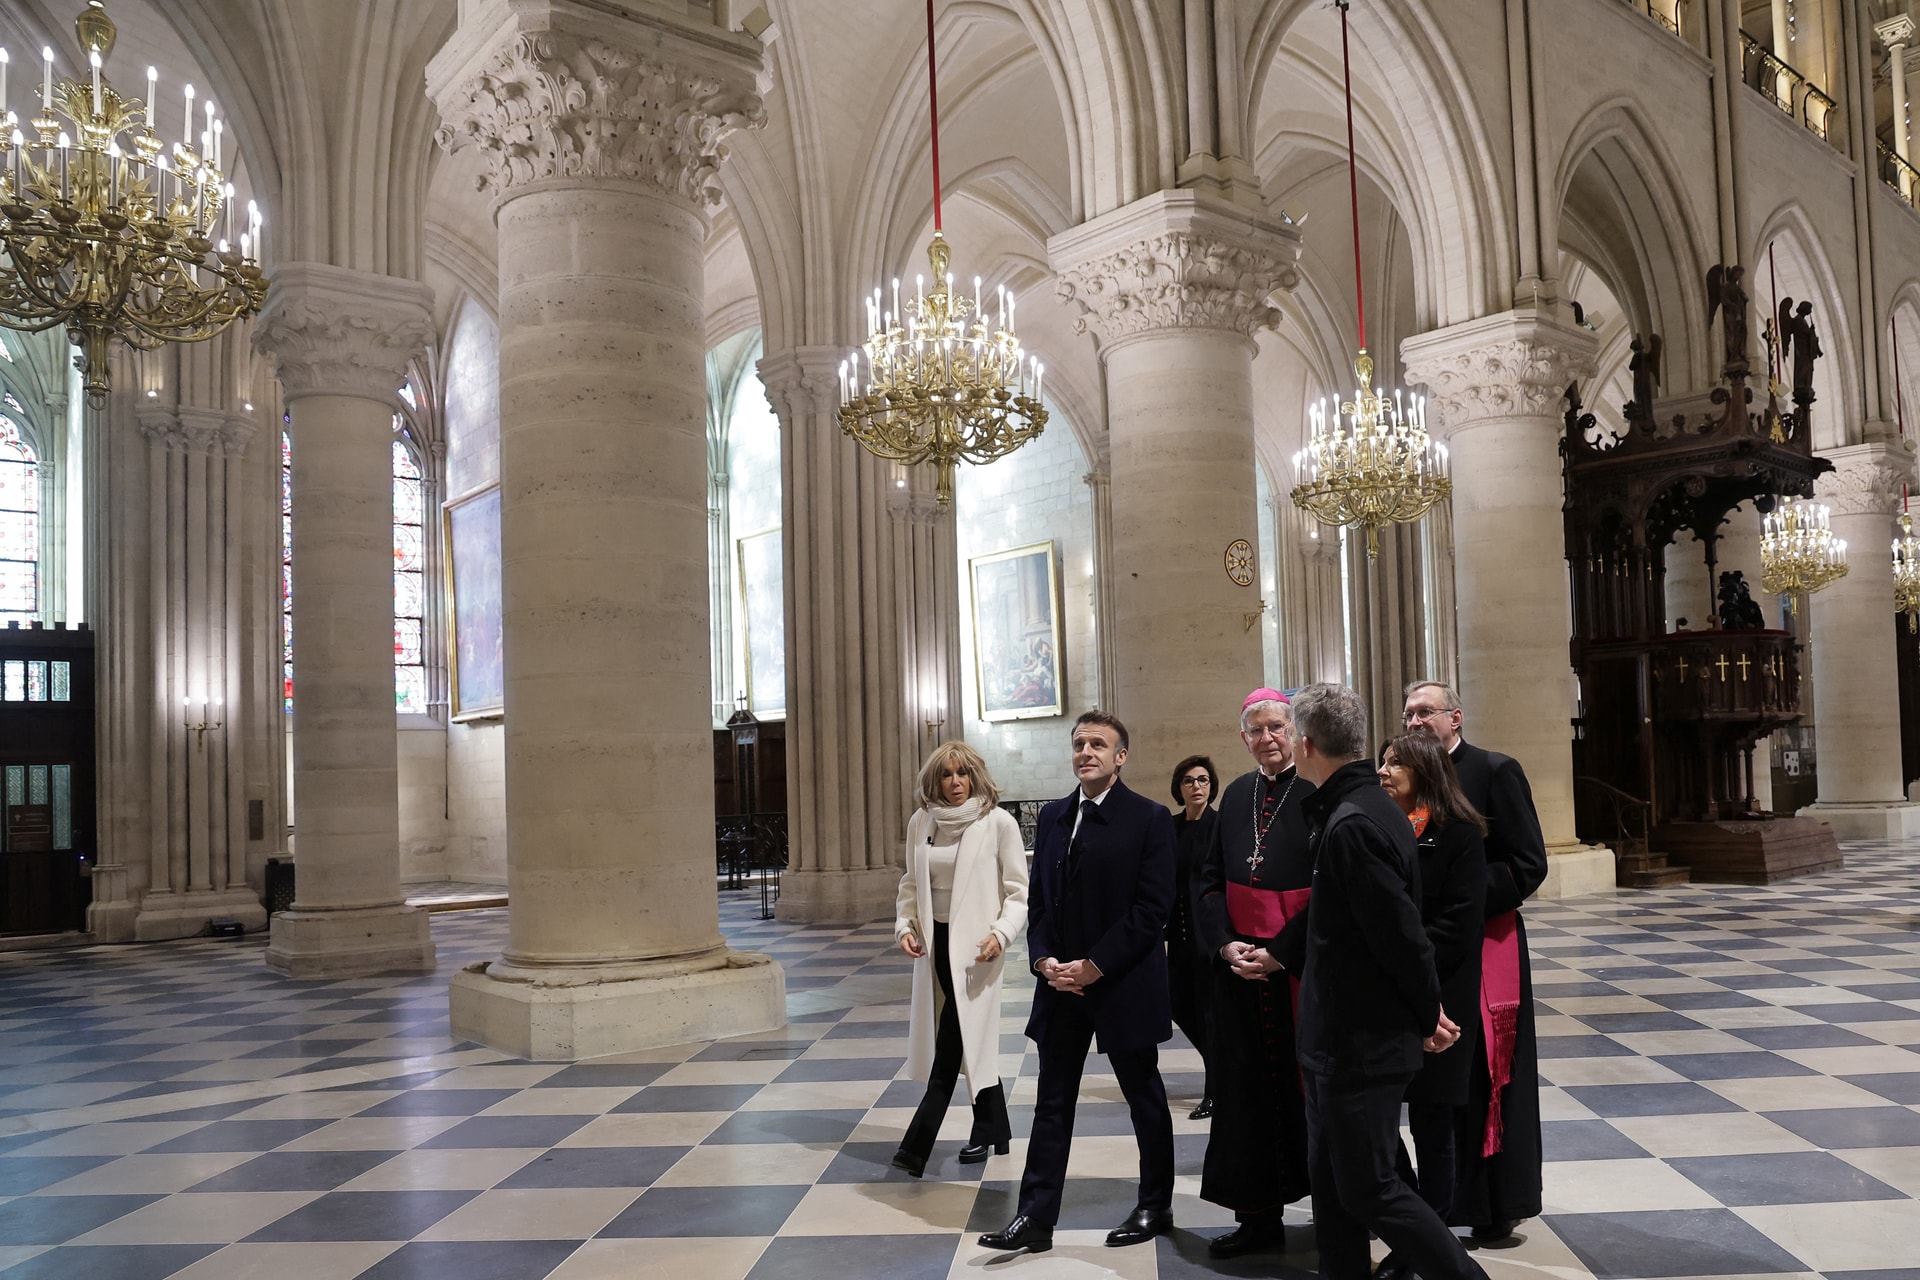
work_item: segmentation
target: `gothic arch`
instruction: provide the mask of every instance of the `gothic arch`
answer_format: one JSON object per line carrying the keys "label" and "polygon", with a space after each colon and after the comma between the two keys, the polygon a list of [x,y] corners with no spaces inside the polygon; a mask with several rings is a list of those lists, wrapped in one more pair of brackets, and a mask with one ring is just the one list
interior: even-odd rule
{"label": "gothic arch", "polygon": [[[1824,356],[1816,369],[1813,447],[1817,451],[1857,443],[1866,411],[1865,389],[1861,383],[1861,352],[1848,297],[1809,218],[1796,201],[1777,206],[1761,223],[1749,256],[1748,291],[1762,319],[1771,314],[1776,274],[1779,296],[1812,301]],[[1764,351],[1755,349],[1755,362],[1764,359]],[[1758,337],[1759,326],[1750,329]]]}

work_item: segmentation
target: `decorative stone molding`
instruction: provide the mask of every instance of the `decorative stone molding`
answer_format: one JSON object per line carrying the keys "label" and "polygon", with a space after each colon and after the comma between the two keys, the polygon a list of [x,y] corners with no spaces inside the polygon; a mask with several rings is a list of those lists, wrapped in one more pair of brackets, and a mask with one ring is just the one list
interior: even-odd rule
{"label": "decorative stone molding", "polygon": [[1407,383],[1426,387],[1431,420],[1443,432],[1491,421],[1531,418],[1559,420],[1568,384],[1593,377],[1597,344],[1592,333],[1539,313],[1512,311],[1410,338],[1401,345]]}
{"label": "decorative stone molding", "polygon": [[288,263],[275,272],[272,291],[252,334],[256,348],[272,356],[288,402],[315,394],[347,396],[380,401],[399,411],[403,406],[398,394],[410,362],[433,341],[432,290],[418,282],[313,263]]}
{"label": "decorative stone molding", "polygon": [[530,184],[557,180],[638,182],[703,209],[721,202],[718,174],[730,133],[764,122],[761,46],[750,38],[709,26],[701,29],[657,15],[619,17],[564,0],[514,6],[503,24],[474,33],[485,17],[473,18],[429,66],[428,79],[443,121],[434,138],[448,152],[474,147],[484,163],[478,187],[502,202]]}
{"label": "decorative stone molding", "polygon": [[1272,296],[1297,286],[1301,233],[1290,221],[1268,217],[1200,191],[1163,191],[1054,237],[1047,248],[1058,277],[1057,296],[1077,309],[1076,333],[1092,328],[1106,343],[1157,331],[1200,328],[1228,331],[1248,338],[1279,323],[1282,313]]}
{"label": "decorative stone molding", "polygon": [[1827,504],[1834,515],[1882,515],[1892,518],[1898,504],[1903,480],[1907,480],[1910,464],[1884,446],[1856,445],[1830,450],[1824,455],[1835,463],[1835,470],[1818,478],[1815,490],[1816,501]]}
{"label": "decorative stone molding", "polygon": [[933,494],[895,490],[889,492],[886,507],[890,517],[896,522],[926,526],[933,526],[951,516],[951,510],[941,508]]}
{"label": "decorative stone molding", "polygon": [[1916,27],[1912,18],[1904,13],[1900,13],[1875,23],[1874,30],[1880,42],[1891,50],[1900,49],[1914,44]]}
{"label": "decorative stone molding", "polygon": [[837,413],[840,398],[839,365],[847,356],[843,349],[824,346],[802,346],[765,356],[757,364],[757,370],[771,408],[784,424],[818,415],[833,415]]}
{"label": "decorative stone molding", "polygon": [[185,438],[172,405],[142,404],[135,408],[135,418],[138,431],[144,440],[151,446],[170,451],[184,446]]}

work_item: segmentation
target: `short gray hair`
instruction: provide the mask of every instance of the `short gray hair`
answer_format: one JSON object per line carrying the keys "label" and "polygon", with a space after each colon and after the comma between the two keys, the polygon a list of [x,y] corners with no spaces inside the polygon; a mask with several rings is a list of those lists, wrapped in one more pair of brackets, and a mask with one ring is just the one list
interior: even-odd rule
{"label": "short gray hair", "polygon": [[1240,732],[1248,732],[1250,716],[1256,712],[1278,711],[1285,715],[1290,724],[1293,720],[1293,710],[1289,702],[1273,699],[1266,699],[1246,705],[1240,715]]}
{"label": "short gray hair", "polygon": [[1365,758],[1368,722],[1365,704],[1357,692],[1343,684],[1318,683],[1306,687],[1293,696],[1293,711],[1297,735],[1303,739],[1311,739],[1318,753],[1332,760],[1351,760]]}
{"label": "short gray hair", "polygon": [[1450,686],[1437,680],[1419,680],[1408,684],[1403,692],[1403,698],[1412,696],[1416,691],[1426,688],[1434,688],[1440,691],[1443,702],[1443,710],[1450,711],[1463,710],[1456,691]]}

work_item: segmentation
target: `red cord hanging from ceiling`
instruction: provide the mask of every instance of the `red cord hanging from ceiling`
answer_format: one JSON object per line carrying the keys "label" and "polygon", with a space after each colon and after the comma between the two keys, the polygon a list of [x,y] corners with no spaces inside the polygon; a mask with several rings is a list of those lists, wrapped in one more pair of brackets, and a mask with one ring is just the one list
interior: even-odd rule
{"label": "red cord hanging from ceiling", "polygon": [[935,64],[934,15],[934,0],[927,0],[928,69],[933,189],[933,213],[934,229],[937,234],[942,230],[942,209],[938,128],[937,90]]}
{"label": "red cord hanging from ceiling", "polygon": [[1359,349],[1364,352],[1367,347],[1357,182],[1357,169],[1355,154],[1350,59],[1348,37],[1348,18],[1349,0],[1334,0],[1341,16],[1342,59],[1352,223]]}

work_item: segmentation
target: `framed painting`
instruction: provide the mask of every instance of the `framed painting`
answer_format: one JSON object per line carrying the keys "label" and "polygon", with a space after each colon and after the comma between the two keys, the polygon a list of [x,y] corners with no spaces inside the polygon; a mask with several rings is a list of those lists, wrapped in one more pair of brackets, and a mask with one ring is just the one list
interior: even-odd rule
{"label": "framed painting", "polygon": [[501,558],[500,491],[497,485],[446,505],[443,512],[449,626],[451,718],[457,722],[498,716],[503,714],[504,684]]}
{"label": "framed painting", "polygon": [[1061,666],[1061,630],[1055,543],[1046,542],[972,558],[969,563],[972,598],[973,631],[980,718],[989,722],[1058,716],[1066,705]]}
{"label": "framed painting", "polygon": [[757,716],[784,716],[786,708],[782,537],[780,526],[736,539],[747,706]]}

